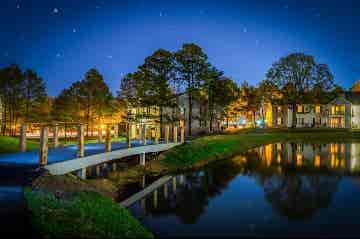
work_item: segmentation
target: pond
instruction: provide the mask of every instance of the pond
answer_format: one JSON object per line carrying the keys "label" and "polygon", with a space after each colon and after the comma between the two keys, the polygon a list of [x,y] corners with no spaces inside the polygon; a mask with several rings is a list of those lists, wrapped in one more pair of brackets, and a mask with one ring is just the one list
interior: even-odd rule
{"label": "pond", "polygon": [[357,236],[360,232],[360,182],[360,143],[307,144],[293,143],[286,143],[270,144],[252,150],[245,154],[226,160],[214,163],[201,170],[173,176],[173,179],[130,207],[131,212],[148,228],[154,232],[157,237],[193,237],[202,236],[206,237],[233,236],[275,236],[282,235],[309,236],[313,235],[332,236]]}

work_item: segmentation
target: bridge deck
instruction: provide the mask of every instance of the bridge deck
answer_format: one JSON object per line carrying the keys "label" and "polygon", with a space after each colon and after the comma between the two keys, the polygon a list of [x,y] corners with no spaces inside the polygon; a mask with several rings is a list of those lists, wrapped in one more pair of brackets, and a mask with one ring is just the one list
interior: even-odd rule
{"label": "bridge deck", "polygon": [[179,143],[169,143],[167,144],[158,144],[152,145],[142,146],[131,148],[117,150],[110,152],[97,154],[65,161],[51,164],[45,166],[45,169],[49,170],[50,173],[54,175],[62,175],[89,167],[108,162],[117,159],[130,156],[138,155],[142,153],[147,153],[160,152],[164,151],[181,144]]}

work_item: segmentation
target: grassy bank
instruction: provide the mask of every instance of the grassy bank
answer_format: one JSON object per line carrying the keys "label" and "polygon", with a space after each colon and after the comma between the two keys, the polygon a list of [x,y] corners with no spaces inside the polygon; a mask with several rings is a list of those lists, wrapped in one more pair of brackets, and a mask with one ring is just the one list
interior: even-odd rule
{"label": "grassy bank", "polygon": [[[17,137],[1,136],[0,137],[0,153],[9,153],[18,152],[20,148],[20,145],[19,140]],[[27,149],[29,150],[33,150],[38,148],[39,147],[39,143],[35,141],[29,140],[27,142]]]}
{"label": "grassy bank", "polygon": [[148,231],[125,209],[121,207],[109,197],[99,192],[91,185],[86,184],[86,182],[71,176],[62,176],[58,177],[52,176],[47,176],[47,178],[42,178],[33,184],[33,188],[25,188],[25,196],[31,213],[32,223],[35,229],[42,237],[49,238],[55,238],[59,237],[68,238],[131,238],[151,238],[154,236]]}
{"label": "grassy bank", "polygon": [[324,143],[328,142],[349,141],[360,140],[360,131],[337,129],[269,129],[263,130],[259,129],[253,130],[240,130],[235,132],[219,135],[213,135],[201,137],[194,140],[190,143],[179,146],[172,149],[163,154],[162,161],[154,163],[153,168],[157,170],[165,170],[172,171],[181,170],[189,168],[200,167],[214,160],[223,159],[242,153],[252,148],[265,144],[290,140],[294,141],[309,142],[319,142]]}
{"label": "grassy bank", "polygon": [[[20,151],[20,147],[19,138],[17,137],[4,136],[0,136],[0,154],[5,153],[13,153],[18,152]],[[37,139],[28,139],[27,142],[27,150],[37,150],[39,147],[39,140]],[[77,144],[77,140],[73,138],[69,139],[65,142],[65,141],[62,137],[60,140],[60,144],[63,145],[72,145]],[[98,143],[98,140],[95,138],[90,138],[85,140],[85,144],[89,144]],[[117,138],[112,138],[112,142],[114,142],[125,141],[125,137],[121,137]],[[49,143],[49,147],[53,146],[52,140],[50,138]]]}

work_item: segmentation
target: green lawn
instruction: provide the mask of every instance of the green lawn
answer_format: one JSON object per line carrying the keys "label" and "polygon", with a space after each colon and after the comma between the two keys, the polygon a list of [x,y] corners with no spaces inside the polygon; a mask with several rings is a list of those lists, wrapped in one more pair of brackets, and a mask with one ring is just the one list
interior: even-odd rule
{"label": "green lawn", "polygon": [[96,192],[78,192],[70,198],[57,198],[52,193],[36,192],[26,187],[25,192],[25,197],[27,200],[28,206],[32,215],[32,222],[35,230],[44,238],[137,238],[153,238],[152,233],[147,230],[125,209],[121,207],[110,199],[103,196]]}
{"label": "green lawn", "polygon": [[324,143],[330,142],[356,140],[360,140],[360,132],[358,131],[339,129],[255,129],[239,130],[238,132],[219,135],[214,135],[201,137],[194,140],[190,143],[179,146],[167,151],[164,155],[163,166],[171,170],[182,169],[194,166],[195,164],[203,165],[210,161],[227,158],[246,151],[252,148],[265,144],[276,142],[289,140],[300,141],[316,141]]}
{"label": "green lawn", "polygon": [[[19,139],[15,137],[4,136],[0,136],[0,153],[7,153],[18,152],[20,148],[19,143]],[[27,146],[28,150],[31,150],[36,149],[39,147],[39,143],[35,141],[28,140],[27,142]]]}

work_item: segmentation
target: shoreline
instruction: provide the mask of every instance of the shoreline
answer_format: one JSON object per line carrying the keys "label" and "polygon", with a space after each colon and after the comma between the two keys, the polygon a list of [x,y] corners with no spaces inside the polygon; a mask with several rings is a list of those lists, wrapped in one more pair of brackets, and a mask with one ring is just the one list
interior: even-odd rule
{"label": "shoreline", "polygon": [[[79,179],[74,176],[50,176],[43,185],[37,186],[33,184],[32,191],[35,197],[29,197],[29,191],[27,191],[27,199],[44,200],[40,198],[36,199],[36,195],[42,195],[44,191],[53,196],[45,199],[52,201],[60,191],[65,199],[82,192],[92,191],[99,195],[94,197],[89,197],[81,195],[82,200],[90,200],[95,199],[94,203],[101,198],[109,200],[117,207],[127,212],[127,215],[132,216],[126,209],[119,206],[119,203],[114,201],[114,196],[113,192],[122,190],[125,185],[138,180],[141,176],[150,175],[163,176],[201,168],[213,162],[226,159],[245,152],[251,149],[262,145],[267,144],[285,141],[310,142],[318,141],[322,143],[327,142],[354,142],[360,141],[360,132],[341,130],[334,131],[324,130],[316,132],[313,130],[298,131],[280,130],[265,130],[261,131],[253,130],[243,130],[239,132],[204,136],[193,140],[192,142],[177,146],[159,155],[159,160],[155,160],[149,161],[145,167],[139,165],[131,167],[124,171],[116,171],[109,174],[108,178],[104,179],[84,180]],[[51,185],[54,178],[58,179],[62,177],[64,181],[71,180],[71,191],[66,183],[61,182],[57,185]],[[147,233],[146,229],[139,227],[137,223],[141,225],[136,219],[135,228],[146,235],[152,235]],[[76,200],[76,196],[71,200]],[[40,209],[33,208],[35,211]],[[104,219],[108,216],[103,215]],[[62,199],[61,195],[58,199]]]}

